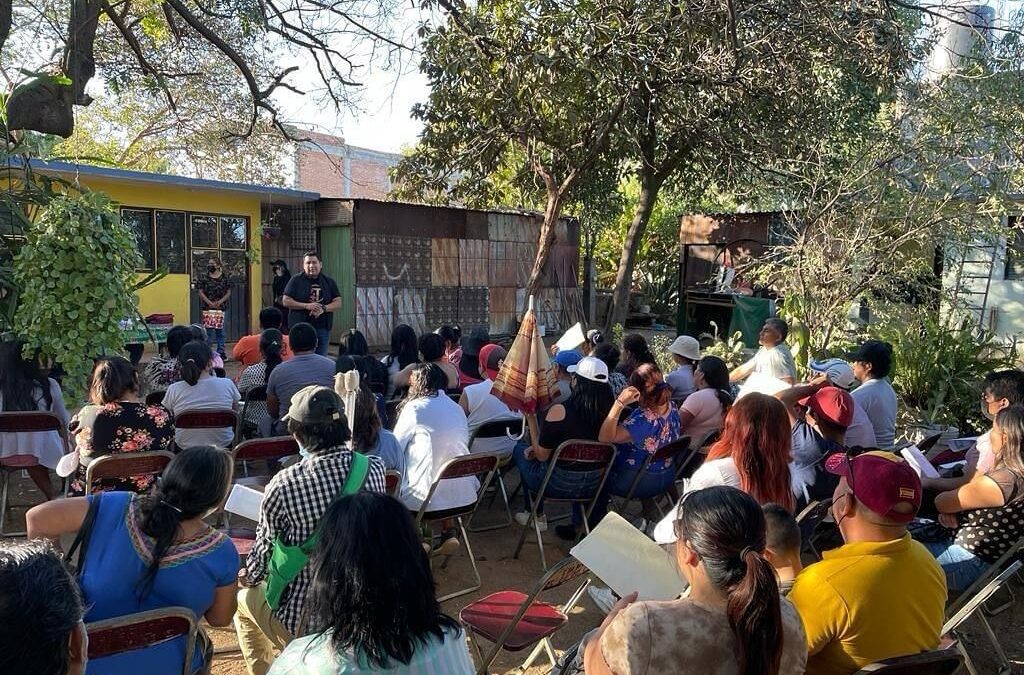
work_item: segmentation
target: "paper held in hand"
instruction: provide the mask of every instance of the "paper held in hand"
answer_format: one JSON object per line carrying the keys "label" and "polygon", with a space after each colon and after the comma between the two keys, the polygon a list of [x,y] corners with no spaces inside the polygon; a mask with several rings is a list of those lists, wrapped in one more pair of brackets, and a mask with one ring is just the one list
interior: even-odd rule
{"label": "paper held in hand", "polygon": [[258,522],[259,518],[261,505],[264,497],[263,493],[252,488],[242,485],[234,484],[226,502],[224,507],[226,511],[253,521]]}
{"label": "paper held in hand", "polygon": [[570,553],[587,567],[617,594],[622,597],[636,590],[639,600],[670,600],[679,596],[687,587],[686,581],[680,576],[673,553],[665,550],[616,513],[610,512],[602,520]]}
{"label": "paper held in hand", "polygon": [[899,452],[921,478],[939,478],[940,475],[938,471],[927,459],[922,452],[918,449],[916,445],[912,445],[903,449]]}
{"label": "paper held in hand", "polygon": [[556,343],[557,351],[566,351],[575,349],[579,347],[586,341],[586,337],[583,331],[582,324],[578,322],[564,333]]}

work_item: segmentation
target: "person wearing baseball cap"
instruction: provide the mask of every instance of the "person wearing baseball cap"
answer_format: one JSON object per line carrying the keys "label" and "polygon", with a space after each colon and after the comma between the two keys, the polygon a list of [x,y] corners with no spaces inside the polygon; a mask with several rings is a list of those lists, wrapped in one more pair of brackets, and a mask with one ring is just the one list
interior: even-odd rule
{"label": "person wearing baseball cap", "polygon": [[701,356],[699,343],[695,338],[685,335],[679,335],[668,349],[672,359],[677,367],[665,376],[665,380],[672,389],[672,400],[678,404],[685,400],[688,395],[694,392],[696,388],[693,377],[695,364],[700,360]]}
{"label": "person wearing baseball cap", "polygon": [[[298,390],[292,397],[283,421],[299,448],[302,459],[274,475],[265,489],[254,545],[239,575],[238,611],[234,619],[239,644],[248,672],[267,672],[276,651],[284,648],[293,637],[301,635],[300,626],[307,596],[312,584],[312,568],[307,565],[284,589],[279,605],[272,610],[266,598],[266,582],[276,541],[288,546],[299,546],[314,534],[324,513],[345,487],[354,460],[347,444],[351,436],[342,401],[334,390],[321,385],[310,385]],[[370,456],[362,489],[384,493],[386,489],[385,466],[380,457]]]}
{"label": "person wearing baseball cap", "polygon": [[[810,381],[820,375],[825,375],[829,383],[846,391],[853,389],[857,383],[852,366],[844,360],[837,358],[833,358],[822,361],[811,361],[808,365]],[[857,447],[870,448],[878,447],[874,427],[866,412],[856,401],[854,396],[854,412],[853,419],[847,429],[845,436],[845,446],[850,447]]]}
{"label": "person wearing baseball cap", "polygon": [[574,350],[561,350],[554,356],[553,361],[556,367],[556,380],[560,392],[553,402],[558,403],[563,403],[568,400],[571,394],[571,387],[570,383],[572,378],[569,368],[574,368],[584,356],[578,351]]}
{"label": "person wearing baseball cap", "polygon": [[840,548],[824,552],[824,559],[800,572],[788,597],[798,609],[803,622],[808,644],[807,675],[849,675],[867,664],[889,658],[935,649],[939,643],[947,594],[945,574],[925,546],[911,539],[907,529],[921,505],[922,487],[917,473],[902,459],[889,452],[874,450],[854,456],[847,453],[834,453],[824,460],[824,468],[839,480],[832,501],[832,514],[845,542]]}
{"label": "person wearing baseball cap", "polygon": [[832,453],[846,451],[845,434],[854,416],[854,401],[849,393],[831,384],[825,375],[819,375],[806,384],[796,386],[779,391],[775,395],[786,407],[792,425],[792,487],[798,501],[798,510],[811,501],[829,498],[836,484],[835,478],[823,471],[822,459]]}
{"label": "person wearing baseball cap", "polygon": [[876,340],[867,340],[850,357],[854,372],[861,385],[852,392],[855,399],[865,411],[872,422],[879,446],[883,448],[892,448],[895,440],[895,427],[898,404],[896,395],[888,377],[892,367],[893,357],[892,347],[889,343]]}
{"label": "person wearing baseball cap", "polygon": [[521,414],[512,410],[500,399],[492,393],[492,388],[507,353],[503,347],[495,344],[487,344],[479,352],[479,372],[485,377],[482,382],[464,387],[458,403],[466,414],[469,434],[471,441],[470,452],[494,452],[506,457],[512,453],[516,440],[507,436],[491,438],[473,438],[477,430],[486,423],[502,420],[521,420]]}

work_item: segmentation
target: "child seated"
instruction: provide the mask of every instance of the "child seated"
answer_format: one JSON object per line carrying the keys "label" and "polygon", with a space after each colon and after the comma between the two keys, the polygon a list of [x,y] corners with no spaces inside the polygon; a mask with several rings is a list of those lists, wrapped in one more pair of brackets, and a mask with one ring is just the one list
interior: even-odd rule
{"label": "child seated", "polygon": [[765,557],[775,570],[779,584],[780,593],[784,595],[788,594],[796,577],[802,569],[800,554],[801,548],[801,535],[799,526],[792,514],[778,504],[770,503],[762,506],[766,522],[766,544]]}

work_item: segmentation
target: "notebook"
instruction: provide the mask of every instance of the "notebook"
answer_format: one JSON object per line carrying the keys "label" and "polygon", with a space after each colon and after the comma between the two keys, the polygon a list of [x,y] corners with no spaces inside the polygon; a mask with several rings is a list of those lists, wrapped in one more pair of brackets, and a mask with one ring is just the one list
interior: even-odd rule
{"label": "notebook", "polygon": [[939,478],[940,475],[938,471],[927,459],[922,452],[918,449],[916,445],[912,445],[903,449],[899,452],[921,478]]}
{"label": "notebook", "polygon": [[224,507],[225,511],[241,516],[250,520],[258,522],[259,520],[260,509],[264,496],[262,492],[243,485],[234,484],[226,502]]}
{"label": "notebook", "polygon": [[670,600],[679,596],[688,586],[677,569],[673,546],[668,552],[616,513],[610,511],[588,535],[571,550],[573,557],[585,564],[591,571],[621,597],[637,591],[639,600]]}

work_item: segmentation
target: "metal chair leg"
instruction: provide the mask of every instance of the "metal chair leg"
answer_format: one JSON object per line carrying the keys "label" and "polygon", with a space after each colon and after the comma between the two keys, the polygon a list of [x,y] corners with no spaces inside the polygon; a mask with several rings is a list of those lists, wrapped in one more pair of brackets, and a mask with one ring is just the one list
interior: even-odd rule
{"label": "metal chair leg", "polygon": [[[496,495],[499,491],[503,499],[506,516],[504,522],[483,526],[473,527],[473,520],[471,517],[469,531],[472,532],[479,532],[490,531],[503,528],[512,525],[513,519],[509,499],[502,477],[499,475],[497,479]],[[473,515],[474,519],[479,512],[479,509]]]}
{"label": "metal chair leg", "polygon": [[537,538],[537,542],[543,570],[547,573],[546,557],[544,552],[542,534],[540,527],[539,521],[535,513],[532,513],[532,520]]}
{"label": "metal chair leg", "polygon": [[17,537],[26,536],[28,532],[22,531],[16,532],[4,530],[9,507],[9,493],[11,470],[3,469],[0,473],[2,476],[2,495],[0,495],[0,536],[5,537]]}
{"label": "metal chair leg", "polygon": [[1010,663],[1006,654],[998,640],[992,628],[983,612],[979,612],[975,614],[981,623],[982,627],[993,647],[1000,662],[1001,668],[1001,672],[1010,672]]}
{"label": "metal chair leg", "polygon": [[438,598],[438,603],[473,592],[482,587],[482,581],[468,535],[466,528],[460,516],[457,520],[463,539],[473,572],[475,585],[461,590],[450,593]]}

